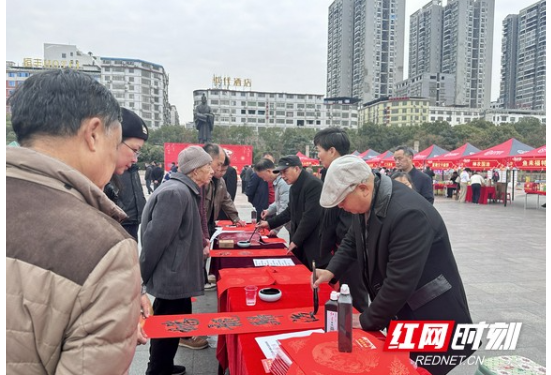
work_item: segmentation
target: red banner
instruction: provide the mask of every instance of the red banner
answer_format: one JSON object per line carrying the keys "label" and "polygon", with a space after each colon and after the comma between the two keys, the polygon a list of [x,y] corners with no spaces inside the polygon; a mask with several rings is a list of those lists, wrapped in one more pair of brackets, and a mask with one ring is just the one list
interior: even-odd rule
{"label": "red banner", "polygon": [[311,315],[309,309],[304,307],[276,310],[237,312],[172,315],[165,315],[151,316],[146,319],[143,327],[146,334],[152,339],[165,338],[220,335],[265,332],[278,331],[318,329],[324,327],[324,307],[320,306],[319,310],[315,316]]}
{"label": "red banner", "polygon": [[[253,146],[243,145],[226,145],[222,144],[220,145],[226,152],[231,160],[231,166],[236,167],[238,175],[245,165],[251,165],[253,157]],[[201,144],[183,143],[164,143],[164,154],[165,170],[173,162],[177,163],[178,156],[179,152],[188,147],[193,145],[202,146]]]}

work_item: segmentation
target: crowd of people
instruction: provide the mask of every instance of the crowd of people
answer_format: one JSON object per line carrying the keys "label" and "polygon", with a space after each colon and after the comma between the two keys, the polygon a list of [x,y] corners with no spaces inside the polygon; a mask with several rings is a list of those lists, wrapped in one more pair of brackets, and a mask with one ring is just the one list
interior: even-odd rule
{"label": "crowd of people", "polygon": [[[237,174],[221,145],[190,146],[181,151],[167,174],[160,162],[147,163],[145,174],[146,200],[136,165],[140,151],[149,137],[146,124],[137,114],[121,106],[108,90],[86,74],[71,70],[54,70],[30,76],[10,98],[13,128],[20,146],[7,148],[6,210],[7,276],[7,368],[9,373],[125,373],[129,367],[137,344],[151,343],[147,374],[185,374],[186,368],[173,362],[179,345],[198,350],[209,345],[204,337],[148,340],[139,323],[151,315],[191,314],[191,298],[216,287],[207,276],[205,265],[216,220],[225,217],[238,226],[246,225],[236,209]],[[433,203],[432,177],[412,166],[413,150],[399,146],[394,155],[397,170],[389,177],[385,171],[374,171],[360,158],[350,155],[350,141],[344,129],[329,128],[318,131],[313,140],[324,171],[319,178],[305,168],[296,155],[286,155],[276,161],[270,152],[241,172],[242,190],[258,215],[258,228],[266,228],[276,237],[283,226],[289,231],[289,251],[312,271],[315,262],[318,278],[313,285],[345,283],[350,286],[355,308],[361,313],[354,317],[354,326],[366,330],[383,330],[396,317],[401,320],[452,320],[458,323],[472,323],[468,305],[445,225]],[[441,365],[427,368],[433,374],[446,374],[453,366]],[[468,356],[473,352],[469,348],[449,352]],[[458,178],[461,193],[466,179],[462,173]],[[469,177],[472,186],[478,183],[475,174]]]}

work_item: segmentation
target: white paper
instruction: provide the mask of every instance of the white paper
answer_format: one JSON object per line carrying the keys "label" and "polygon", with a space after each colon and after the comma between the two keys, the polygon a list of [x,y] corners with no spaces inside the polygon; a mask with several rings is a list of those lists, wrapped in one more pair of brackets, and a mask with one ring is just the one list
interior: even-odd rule
{"label": "white paper", "polygon": [[253,260],[255,267],[268,266],[295,266],[295,263],[289,258],[262,258],[258,259],[253,259]]}
{"label": "white paper", "polygon": [[313,333],[324,333],[324,329],[318,329],[314,330],[309,330],[277,335],[260,337],[256,337],[255,339],[267,359],[275,359],[280,345],[278,340],[282,340],[287,338],[296,337],[300,337],[309,336]]}

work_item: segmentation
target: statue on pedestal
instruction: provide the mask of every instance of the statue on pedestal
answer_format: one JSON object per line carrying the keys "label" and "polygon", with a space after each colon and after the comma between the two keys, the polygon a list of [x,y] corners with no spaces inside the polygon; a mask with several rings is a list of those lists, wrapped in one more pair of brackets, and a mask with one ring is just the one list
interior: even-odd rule
{"label": "statue on pedestal", "polygon": [[201,100],[201,104],[197,105],[194,110],[194,121],[196,129],[199,131],[198,138],[198,143],[203,144],[211,142],[211,134],[213,130],[214,126],[214,115],[211,110],[211,109],[207,104],[206,96],[203,93]]}

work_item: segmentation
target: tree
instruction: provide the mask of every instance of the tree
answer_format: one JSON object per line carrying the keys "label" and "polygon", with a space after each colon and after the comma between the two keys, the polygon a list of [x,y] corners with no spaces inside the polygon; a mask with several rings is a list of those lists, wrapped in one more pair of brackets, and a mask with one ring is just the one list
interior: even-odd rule
{"label": "tree", "polygon": [[523,142],[536,148],[545,145],[546,141],[546,127],[537,118],[529,117],[524,117],[517,122],[513,124],[514,129],[518,132],[520,136],[519,140]]}
{"label": "tree", "polygon": [[11,117],[10,115],[6,115],[6,144],[10,144],[12,142],[16,142],[16,136],[14,131],[13,130],[11,121]]}

